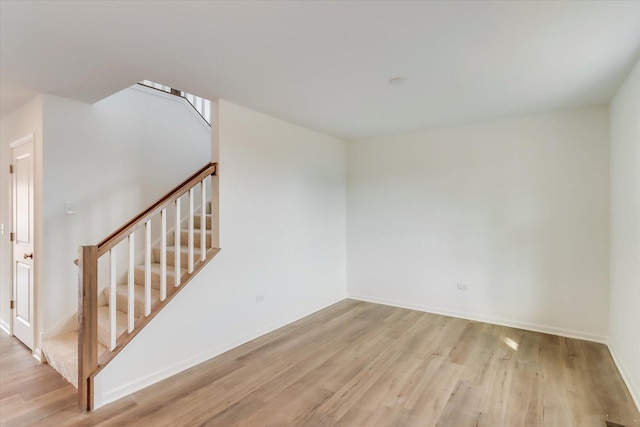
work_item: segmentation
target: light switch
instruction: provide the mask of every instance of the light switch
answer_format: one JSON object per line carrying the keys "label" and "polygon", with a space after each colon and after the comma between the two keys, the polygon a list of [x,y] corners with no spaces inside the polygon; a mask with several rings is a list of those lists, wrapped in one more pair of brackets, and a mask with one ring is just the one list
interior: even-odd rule
{"label": "light switch", "polygon": [[68,215],[74,215],[75,213],[74,208],[74,204],[70,202],[65,202],[65,214]]}

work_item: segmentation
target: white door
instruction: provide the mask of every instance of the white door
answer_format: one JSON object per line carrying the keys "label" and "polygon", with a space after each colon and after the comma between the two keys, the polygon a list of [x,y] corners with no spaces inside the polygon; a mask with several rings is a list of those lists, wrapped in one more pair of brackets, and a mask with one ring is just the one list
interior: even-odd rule
{"label": "white door", "polygon": [[33,137],[29,136],[11,144],[12,154],[12,199],[13,257],[12,261],[13,285],[13,308],[12,312],[13,322],[13,334],[27,346],[33,350],[34,330],[34,251],[34,172],[33,149]]}

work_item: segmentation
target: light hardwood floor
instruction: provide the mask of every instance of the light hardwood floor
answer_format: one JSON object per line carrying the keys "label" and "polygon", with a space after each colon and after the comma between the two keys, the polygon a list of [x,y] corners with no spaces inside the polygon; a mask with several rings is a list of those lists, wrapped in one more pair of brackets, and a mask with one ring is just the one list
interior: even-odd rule
{"label": "light hardwood floor", "polygon": [[604,427],[606,419],[632,427],[640,426],[640,417],[606,347],[600,344],[351,300],[346,300],[89,414],[80,414],[76,408],[76,390],[46,365],[39,365],[19,342],[3,334],[0,343],[0,424],[10,426],[46,425],[181,426],[447,426],[495,426]]}

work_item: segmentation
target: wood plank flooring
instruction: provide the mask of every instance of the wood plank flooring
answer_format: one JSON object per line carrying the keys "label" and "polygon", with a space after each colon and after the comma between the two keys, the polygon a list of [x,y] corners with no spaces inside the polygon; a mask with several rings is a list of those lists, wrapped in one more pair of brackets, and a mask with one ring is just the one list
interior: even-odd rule
{"label": "wood plank flooring", "polygon": [[76,408],[76,390],[47,365],[39,365],[19,342],[3,334],[0,341],[0,424],[8,426],[44,425],[49,426],[317,426],[492,426],[604,427],[606,420],[633,427],[640,426],[640,417],[606,347],[600,344],[345,299],[337,304],[89,414],[82,414]]}

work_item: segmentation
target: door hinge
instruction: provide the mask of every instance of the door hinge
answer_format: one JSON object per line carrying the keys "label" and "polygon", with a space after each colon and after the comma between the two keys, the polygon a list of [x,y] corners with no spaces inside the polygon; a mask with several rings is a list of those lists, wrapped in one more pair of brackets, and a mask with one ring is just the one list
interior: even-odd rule
{"label": "door hinge", "polygon": [[15,238],[15,236],[14,232],[10,232],[10,241],[13,242]]}
{"label": "door hinge", "polygon": [[14,309],[15,306],[14,301],[15,300],[11,300],[10,303],[10,309]]}
{"label": "door hinge", "polygon": [[9,173],[12,174],[13,174],[13,166],[11,163],[9,166]]}

